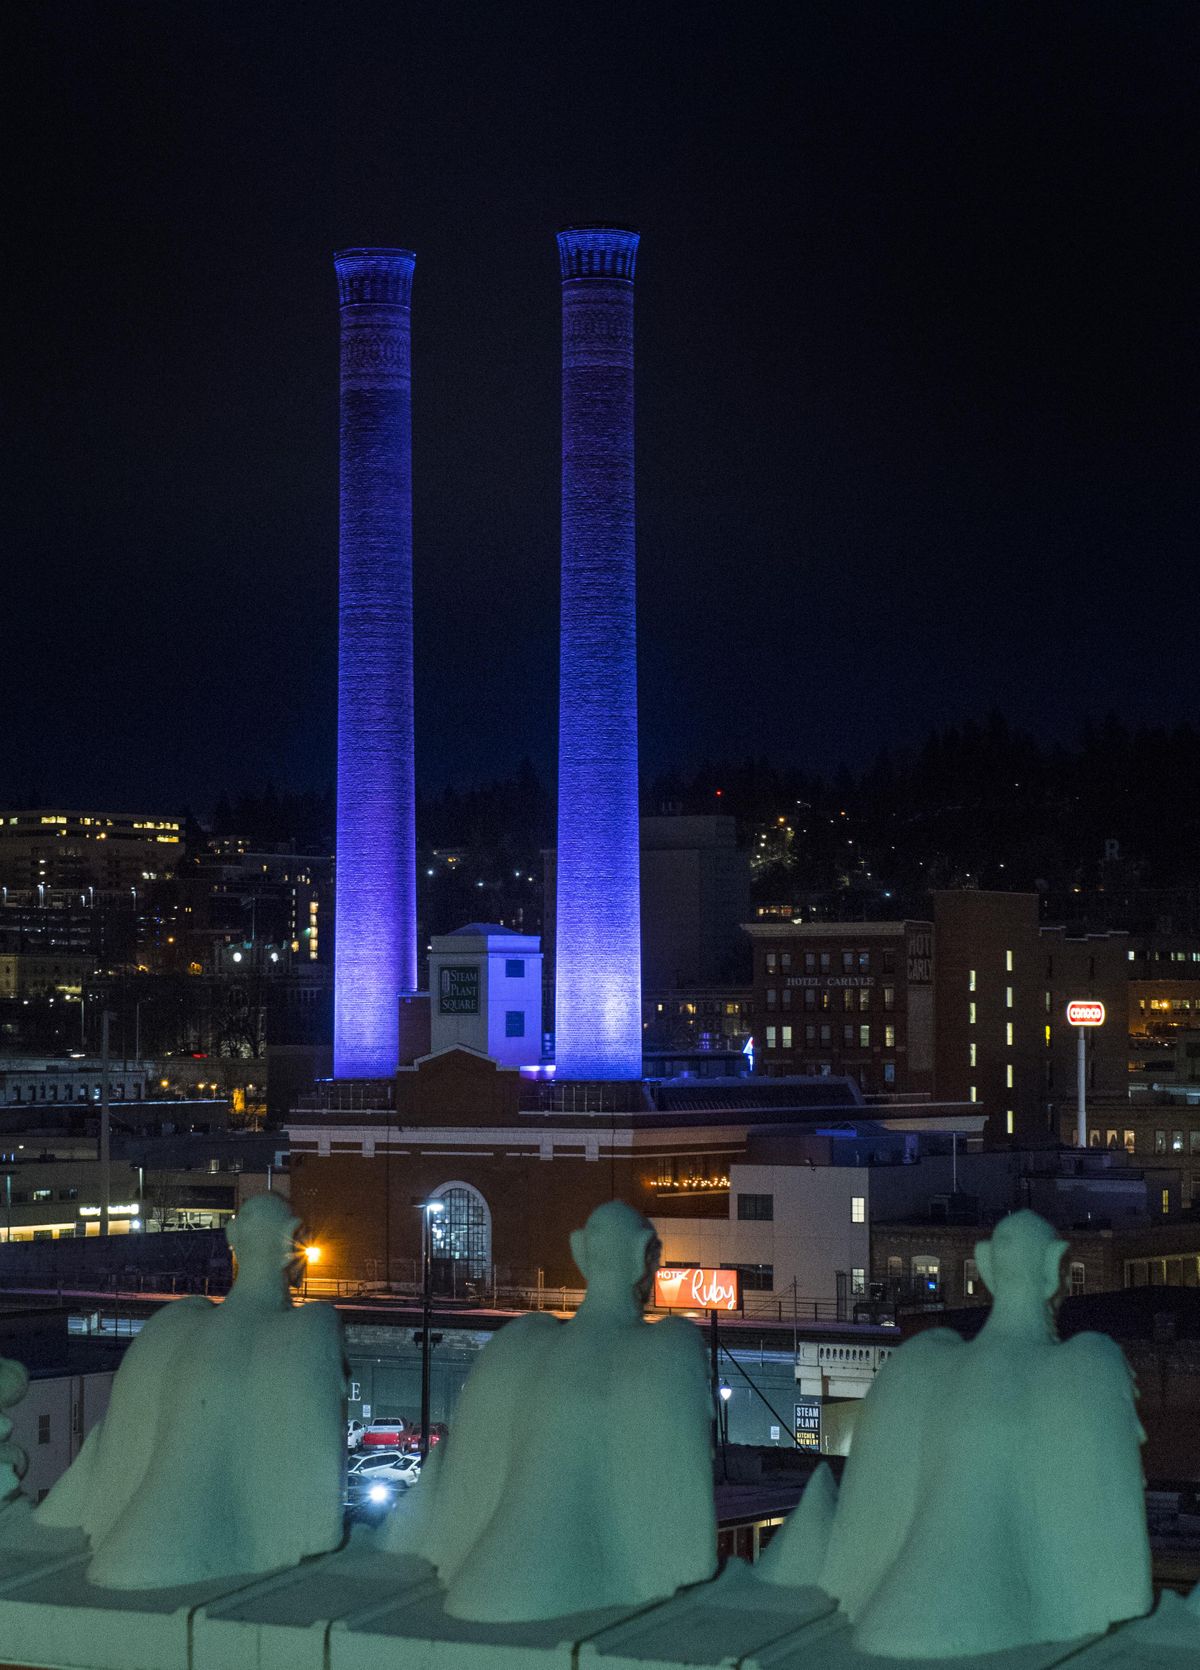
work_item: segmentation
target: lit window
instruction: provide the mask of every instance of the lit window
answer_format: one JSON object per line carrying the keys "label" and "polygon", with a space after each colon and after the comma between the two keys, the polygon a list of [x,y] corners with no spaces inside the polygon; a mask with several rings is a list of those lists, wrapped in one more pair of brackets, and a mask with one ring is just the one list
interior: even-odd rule
{"label": "lit window", "polygon": [[1163,1215],[1168,1215],[1170,1208],[1170,1193],[1169,1188],[1163,1188],[1161,1192],[1161,1209]]}
{"label": "lit window", "polygon": [[1049,1048],[1052,1038],[1051,1027],[1048,1023],[1044,1029],[1045,1044]]}
{"label": "lit window", "polygon": [[974,1084],[969,1087],[969,1101],[974,1104],[977,1100],[977,1088]]}
{"label": "lit window", "polygon": [[1175,1153],[1182,1153],[1184,1148],[1183,1132],[1179,1130],[1172,1131],[1171,1151]]}
{"label": "lit window", "polygon": [[765,1026],[766,1044],[766,1049],[774,1049],[776,1046],[776,1027],[772,1025]]}
{"label": "lit window", "polygon": [[791,1024],[784,1024],[781,1029],[781,1047],[784,1049],[792,1049],[793,1031]]}
{"label": "lit window", "polygon": [[856,1196],[851,1199],[852,1217],[852,1223],[865,1223],[865,1197]]}
{"label": "lit window", "polygon": [[1006,1024],[1006,1043],[1008,1047],[1012,1047],[1014,1040],[1014,1031],[1013,1024],[1011,1021]]}
{"label": "lit window", "polygon": [[866,1275],[865,1268],[858,1268],[852,1267],[851,1274],[851,1293],[855,1295],[866,1294]]}
{"label": "lit window", "polygon": [[870,1025],[868,1023],[859,1025],[859,1048],[870,1048]]}
{"label": "lit window", "polygon": [[1156,1130],[1154,1134],[1154,1152],[1157,1154],[1165,1154],[1167,1150],[1166,1147],[1166,1134],[1165,1130]]}
{"label": "lit window", "polygon": [[972,1068],[977,1066],[977,1045],[973,1040],[969,1045],[969,1064]]}
{"label": "lit window", "polygon": [[973,994],[976,990],[976,973],[975,969],[970,969],[969,974],[968,989]]}
{"label": "lit window", "polygon": [[1013,953],[1010,949],[1006,951],[1006,972],[1012,972],[1014,967]]}
{"label": "lit window", "polygon": [[883,1006],[886,1012],[895,1008],[895,987],[891,985],[885,985],[883,989]]}
{"label": "lit window", "polygon": [[1014,1110],[1008,1109],[1006,1112],[1006,1134],[1010,1135],[1014,1135]]}
{"label": "lit window", "polygon": [[886,1085],[893,1085],[895,1081],[895,1062],[886,1060],[883,1064],[883,1080]]}
{"label": "lit window", "polygon": [[859,1007],[860,1011],[865,1011],[869,1009],[871,994],[869,988],[863,987],[859,993]]}
{"label": "lit window", "polygon": [[1006,1086],[1012,1089],[1014,1082],[1014,1070],[1013,1065],[1011,1062],[1006,1065]]}
{"label": "lit window", "polygon": [[969,1024],[976,1024],[976,1005],[974,1001],[971,1001],[969,1005]]}
{"label": "lit window", "polygon": [[976,1262],[973,1258],[966,1258],[964,1262],[964,1276],[963,1287],[966,1296],[974,1296],[983,1290]]}
{"label": "lit window", "polygon": [[895,1048],[895,1029],[894,1025],[889,1023],[884,1026],[884,1048]]}
{"label": "lit window", "polygon": [[768,973],[775,973],[777,966],[777,953],[769,950],[766,954],[766,969]]}
{"label": "lit window", "polygon": [[1081,1262],[1072,1261],[1070,1267],[1070,1292],[1072,1296],[1084,1295],[1086,1287],[1086,1274],[1085,1265]]}
{"label": "lit window", "polygon": [[1006,986],[1006,1007],[1011,1008],[1013,1007],[1013,986]]}
{"label": "lit window", "polygon": [[1136,1145],[1135,1131],[1131,1129],[1125,1129],[1123,1132],[1123,1145],[1130,1154],[1134,1153]]}

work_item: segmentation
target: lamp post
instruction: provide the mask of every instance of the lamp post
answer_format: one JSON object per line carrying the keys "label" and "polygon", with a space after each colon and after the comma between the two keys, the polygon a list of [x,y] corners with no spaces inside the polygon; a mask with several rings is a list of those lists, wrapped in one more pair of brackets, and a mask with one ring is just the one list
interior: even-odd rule
{"label": "lamp post", "polygon": [[431,1358],[432,1284],[432,1218],[445,1210],[443,1201],[429,1199],[413,1203],[422,1211],[422,1328],[420,1457],[422,1468],[427,1459],[430,1445],[430,1380]]}

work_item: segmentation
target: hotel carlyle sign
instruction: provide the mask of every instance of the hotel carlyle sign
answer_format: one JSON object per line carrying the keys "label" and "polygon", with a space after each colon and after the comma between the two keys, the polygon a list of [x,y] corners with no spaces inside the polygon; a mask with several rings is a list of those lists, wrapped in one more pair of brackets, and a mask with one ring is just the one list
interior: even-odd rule
{"label": "hotel carlyle sign", "polygon": [[439,1013],[444,1014],[469,1014],[474,1015],[479,1013],[479,969],[477,965],[450,965],[441,967],[439,978]]}

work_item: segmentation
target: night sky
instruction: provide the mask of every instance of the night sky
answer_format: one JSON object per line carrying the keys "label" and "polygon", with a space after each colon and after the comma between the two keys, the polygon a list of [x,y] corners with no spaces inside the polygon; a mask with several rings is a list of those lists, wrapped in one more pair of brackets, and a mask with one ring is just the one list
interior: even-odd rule
{"label": "night sky", "polygon": [[412,247],[418,780],[429,789],[506,772],[526,754],[552,775],[557,711],[559,225],[606,218],[641,229],[637,286],[641,747],[645,771],[758,752],[824,771],[996,707],[1043,737],[1071,737],[1089,707],[1151,722],[1197,717],[1196,3],[804,3],[789,7],[563,0],[553,2],[43,3],[9,7],[6,538],[0,657],[0,800],[207,809],[222,787],[323,787],[333,779],[337,562],[337,314],[332,251],[369,242]]}

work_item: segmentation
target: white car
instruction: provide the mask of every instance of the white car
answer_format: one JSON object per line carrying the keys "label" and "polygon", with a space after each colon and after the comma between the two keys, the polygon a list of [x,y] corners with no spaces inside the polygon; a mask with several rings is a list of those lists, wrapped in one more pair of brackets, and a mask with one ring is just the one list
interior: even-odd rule
{"label": "white car", "polygon": [[348,1487],[358,1488],[377,1483],[408,1486],[416,1483],[420,1473],[421,1464],[419,1456],[395,1450],[365,1451],[350,1463],[347,1474]]}
{"label": "white car", "polygon": [[360,1447],[365,1429],[363,1422],[352,1418],[347,1420],[347,1450],[354,1450]]}

